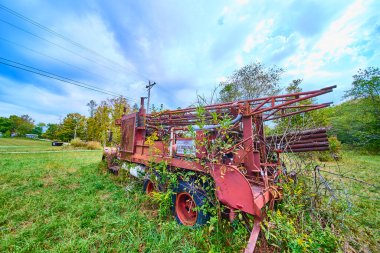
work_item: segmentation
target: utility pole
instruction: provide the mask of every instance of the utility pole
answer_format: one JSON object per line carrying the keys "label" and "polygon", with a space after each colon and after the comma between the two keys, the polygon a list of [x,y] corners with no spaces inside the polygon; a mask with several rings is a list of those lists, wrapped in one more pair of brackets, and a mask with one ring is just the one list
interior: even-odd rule
{"label": "utility pole", "polygon": [[146,87],[148,90],[148,96],[147,109],[147,113],[149,113],[150,99],[150,91],[153,86],[156,85],[156,82],[151,82],[149,79],[149,83]]}

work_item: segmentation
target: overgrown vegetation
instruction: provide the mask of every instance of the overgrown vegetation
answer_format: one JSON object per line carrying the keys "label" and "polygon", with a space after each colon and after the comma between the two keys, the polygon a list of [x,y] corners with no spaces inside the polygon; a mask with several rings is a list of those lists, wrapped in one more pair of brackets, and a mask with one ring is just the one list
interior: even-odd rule
{"label": "overgrown vegetation", "polygon": [[91,141],[87,142],[84,141],[79,138],[75,138],[70,141],[70,145],[76,148],[85,148],[91,150],[98,150],[102,149],[102,147],[100,143],[95,141]]}

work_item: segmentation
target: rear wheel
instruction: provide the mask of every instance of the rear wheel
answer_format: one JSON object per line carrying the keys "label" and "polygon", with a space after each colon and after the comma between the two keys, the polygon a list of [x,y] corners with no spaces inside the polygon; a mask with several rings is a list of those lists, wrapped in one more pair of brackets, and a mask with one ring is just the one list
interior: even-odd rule
{"label": "rear wheel", "polygon": [[206,194],[202,189],[197,189],[194,185],[184,182],[180,182],[175,194],[173,198],[173,202],[174,214],[177,221],[181,224],[192,227],[195,226],[200,226],[206,224],[210,217],[208,213],[204,210],[206,203],[208,203],[207,199]]}
{"label": "rear wheel", "polygon": [[148,195],[149,195],[156,191],[156,188],[154,182],[149,179],[145,179],[143,185],[143,192],[147,194]]}

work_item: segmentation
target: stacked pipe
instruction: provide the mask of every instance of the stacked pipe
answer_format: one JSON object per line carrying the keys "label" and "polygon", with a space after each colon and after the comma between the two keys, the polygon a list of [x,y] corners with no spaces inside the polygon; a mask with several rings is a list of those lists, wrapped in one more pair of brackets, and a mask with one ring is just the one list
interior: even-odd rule
{"label": "stacked pipe", "polygon": [[297,132],[293,132],[282,135],[270,136],[266,138],[266,140],[270,147],[279,150],[283,152],[297,152],[320,151],[324,151],[329,150],[329,146],[327,132],[328,128],[318,128],[314,129],[311,129]]}

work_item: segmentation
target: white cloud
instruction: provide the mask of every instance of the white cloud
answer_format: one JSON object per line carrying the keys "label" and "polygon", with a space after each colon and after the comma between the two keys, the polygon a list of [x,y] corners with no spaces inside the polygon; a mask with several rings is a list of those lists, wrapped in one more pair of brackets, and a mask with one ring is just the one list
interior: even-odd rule
{"label": "white cloud", "polygon": [[257,48],[262,44],[267,41],[273,30],[274,20],[275,19],[267,19],[260,21],[255,27],[254,31],[246,37],[246,39],[243,47],[243,51],[246,53],[250,53],[253,49],[257,47]]}
{"label": "white cloud", "polygon": [[236,0],[236,2],[240,5],[245,5],[249,3],[249,0]]}
{"label": "white cloud", "polygon": [[240,55],[242,54],[238,54],[235,58],[235,61],[239,68],[243,66],[244,66],[244,61],[242,56]]}
{"label": "white cloud", "polygon": [[[351,73],[363,64],[364,58],[360,56],[360,47],[356,47],[356,43],[362,40],[365,36],[366,31],[364,25],[367,20],[369,1],[356,1],[347,7],[345,11],[331,23],[322,35],[315,41],[306,41],[303,39],[300,40],[300,45],[296,54],[288,58],[289,73],[297,74],[308,81],[315,79],[322,80],[322,79],[331,80],[334,78],[341,78],[343,73],[350,75],[341,68],[346,65],[345,69],[351,69]],[[336,68],[339,65],[341,69]]]}

